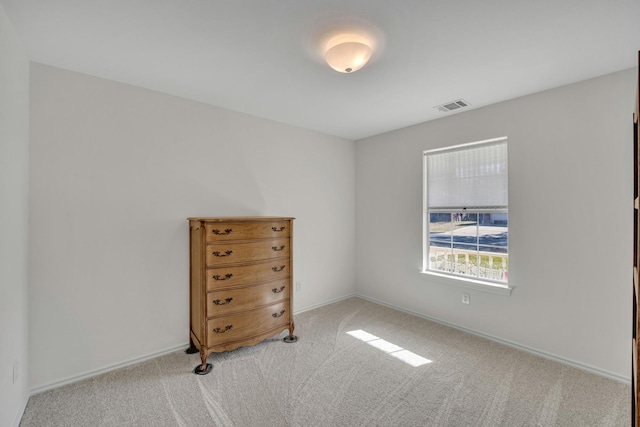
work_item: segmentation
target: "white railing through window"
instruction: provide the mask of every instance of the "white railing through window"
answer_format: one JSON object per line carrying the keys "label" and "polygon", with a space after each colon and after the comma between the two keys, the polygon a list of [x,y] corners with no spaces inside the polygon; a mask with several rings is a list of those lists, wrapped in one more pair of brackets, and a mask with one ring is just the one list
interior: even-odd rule
{"label": "white railing through window", "polygon": [[476,278],[484,278],[499,281],[508,282],[508,255],[499,253],[446,248],[434,246],[429,247],[429,269],[433,271],[441,271],[454,274],[467,275]]}

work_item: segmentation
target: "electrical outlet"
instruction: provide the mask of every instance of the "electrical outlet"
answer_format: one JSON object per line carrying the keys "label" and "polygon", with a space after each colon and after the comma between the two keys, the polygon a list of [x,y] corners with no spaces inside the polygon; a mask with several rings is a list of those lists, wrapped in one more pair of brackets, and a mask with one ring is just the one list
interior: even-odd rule
{"label": "electrical outlet", "polygon": [[468,293],[463,293],[462,296],[462,303],[465,304],[470,304],[470,294]]}
{"label": "electrical outlet", "polygon": [[301,290],[301,286],[302,286],[300,281],[296,281],[295,285],[295,289],[296,291],[300,291]]}
{"label": "electrical outlet", "polygon": [[13,382],[14,384],[17,382],[19,374],[19,361],[17,360],[15,360],[13,366]]}

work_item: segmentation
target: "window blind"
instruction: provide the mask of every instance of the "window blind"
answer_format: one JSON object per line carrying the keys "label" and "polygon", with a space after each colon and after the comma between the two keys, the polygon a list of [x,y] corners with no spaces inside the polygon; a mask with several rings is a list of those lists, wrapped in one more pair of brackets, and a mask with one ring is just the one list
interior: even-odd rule
{"label": "window blind", "polygon": [[486,142],[463,145],[444,150],[434,150],[425,152],[426,159],[427,199],[429,209],[497,208],[504,208],[508,206],[508,182],[507,145],[506,138]]}

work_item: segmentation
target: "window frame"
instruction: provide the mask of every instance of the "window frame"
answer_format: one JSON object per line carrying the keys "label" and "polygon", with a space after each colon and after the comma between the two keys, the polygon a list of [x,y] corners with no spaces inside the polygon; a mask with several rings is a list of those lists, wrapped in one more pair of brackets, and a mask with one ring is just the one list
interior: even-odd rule
{"label": "window frame", "polygon": [[[491,139],[423,151],[423,264],[421,272],[435,278],[443,283],[505,295],[510,295],[512,289],[509,280],[505,281],[495,280],[440,270],[430,269],[430,250],[429,225],[430,213],[454,213],[458,212],[475,213],[504,213],[508,214],[508,199],[506,206],[472,206],[466,209],[454,208],[429,208],[428,189],[428,155],[454,151],[459,151],[472,148],[476,146],[503,143],[508,144],[507,136]],[[507,258],[509,255],[509,241],[507,247]],[[507,169],[507,189],[509,178]]]}

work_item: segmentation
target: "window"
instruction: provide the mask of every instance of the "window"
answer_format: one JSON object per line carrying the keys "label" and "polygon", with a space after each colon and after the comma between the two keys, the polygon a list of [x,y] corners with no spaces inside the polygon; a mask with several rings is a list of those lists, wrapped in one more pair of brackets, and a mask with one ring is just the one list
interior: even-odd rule
{"label": "window", "polygon": [[495,139],[424,152],[424,251],[423,270],[460,279],[470,279],[494,286],[508,287],[508,183],[507,138]]}

